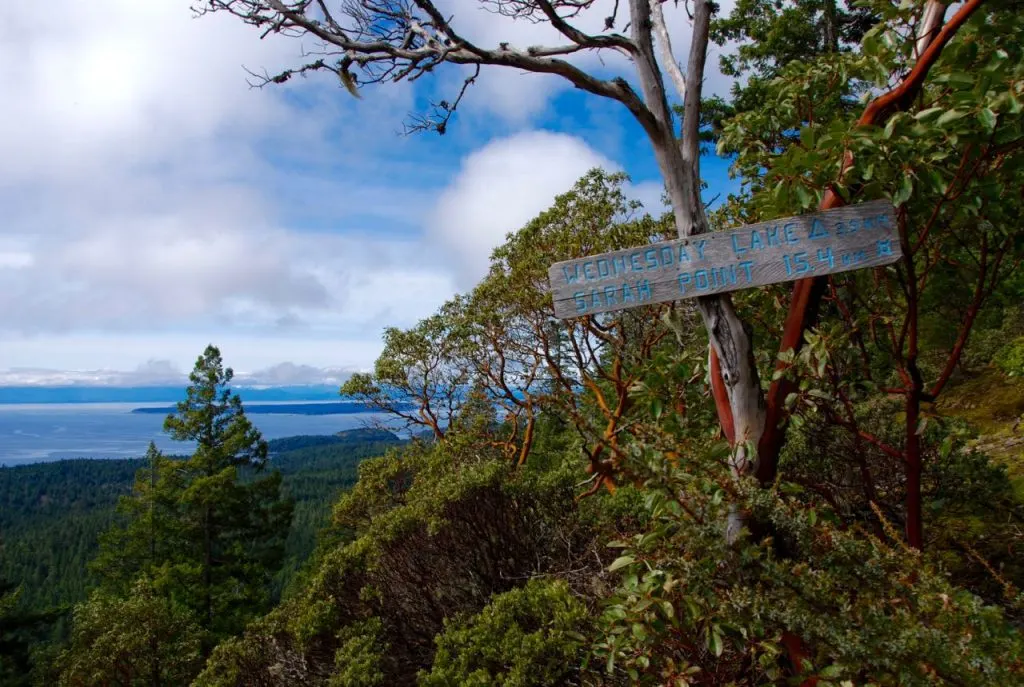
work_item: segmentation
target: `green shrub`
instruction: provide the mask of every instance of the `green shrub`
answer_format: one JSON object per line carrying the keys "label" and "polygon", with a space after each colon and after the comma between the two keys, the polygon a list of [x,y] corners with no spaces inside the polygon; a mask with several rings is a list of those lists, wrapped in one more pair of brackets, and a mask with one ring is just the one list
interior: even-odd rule
{"label": "green shrub", "polygon": [[1024,376],[1024,337],[1019,337],[1002,347],[996,354],[993,361],[1004,373],[1011,377],[1018,376]]}
{"label": "green shrub", "polygon": [[580,651],[584,638],[580,631],[588,625],[588,614],[585,605],[571,593],[567,585],[559,580],[532,580],[524,587],[494,596],[490,604],[477,615],[446,621],[444,632],[437,637],[437,650],[431,671],[420,671],[418,683],[426,687],[537,687],[564,684],[580,664]]}
{"label": "green shrub", "polygon": [[336,653],[335,661],[337,669],[328,682],[328,687],[374,687],[382,684],[385,677],[382,667],[388,646],[383,637],[382,623],[379,618],[372,618],[364,622],[355,624],[343,629],[339,636],[341,644]]}

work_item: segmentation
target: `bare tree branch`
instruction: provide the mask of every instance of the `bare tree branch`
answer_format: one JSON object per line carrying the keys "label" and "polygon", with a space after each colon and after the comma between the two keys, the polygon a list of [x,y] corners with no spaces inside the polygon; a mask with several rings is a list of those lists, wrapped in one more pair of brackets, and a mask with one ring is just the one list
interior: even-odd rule
{"label": "bare tree branch", "polygon": [[651,16],[654,32],[661,48],[663,67],[667,72],[680,98],[685,98],[686,86],[686,80],[678,63],[675,58],[661,5],[665,0],[655,0],[651,6]]}
{"label": "bare tree branch", "polygon": [[[557,10],[566,8],[570,16],[589,7],[594,0],[478,0],[483,4],[490,4],[507,16],[542,16],[574,42],[566,45],[517,48],[503,42],[496,48],[482,48],[460,35],[432,0],[340,0],[338,9],[331,13],[325,0],[205,0],[198,13],[226,11],[267,32],[313,36],[326,46],[321,58],[298,69],[288,70],[266,81],[280,83],[293,74],[324,69],[335,72],[351,92],[359,84],[416,79],[445,63],[514,67],[525,71],[560,75],[579,89],[622,102],[651,136],[658,131],[658,124],[640,98],[623,78],[601,79],[560,58],[585,51],[616,49],[633,57],[637,48],[630,39],[618,34],[589,35],[571,26]],[[349,72],[351,66],[362,70],[359,78]],[[448,119],[444,112],[438,121],[447,127]],[[423,119],[412,128],[423,128]]]}
{"label": "bare tree branch", "polygon": [[[575,44],[589,48],[615,48],[631,53],[633,49],[631,42],[620,34],[600,35],[589,35],[572,25],[568,20],[576,17],[594,5],[595,0],[481,0],[487,5],[493,6],[495,13],[515,19],[522,19],[536,23],[546,22]],[[617,12],[617,3],[612,16],[605,19],[605,31],[611,30],[614,24],[614,16]]]}
{"label": "bare tree branch", "polygon": [[476,65],[472,75],[465,79],[461,88],[455,99],[451,102],[443,100],[435,104],[432,103],[433,112],[425,116],[414,116],[412,124],[406,126],[404,132],[407,135],[421,131],[434,130],[440,135],[444,135],[447,130],[448,123],[456,111],[461,101],[471,85],[478,79],[481,69],[480,65]]}
{"label": "bare tree branch", "polygon": [[605,36],[590,36],[578,30],[558,15],[552,3],[547,0],[534,0],[555,29],[574,42],[582,46],[605,47],[611,47],[620,48],[632,53],[636,47],[629,40],[617,35]]}
{"label": "bare tree branch", "polygon": [[929,0],[925,7],[924,12],[917,30],[917,39],[915,45],[915,56],[919,58],[924,52],[942,27],[947,9],[947,3],[934,0]]}

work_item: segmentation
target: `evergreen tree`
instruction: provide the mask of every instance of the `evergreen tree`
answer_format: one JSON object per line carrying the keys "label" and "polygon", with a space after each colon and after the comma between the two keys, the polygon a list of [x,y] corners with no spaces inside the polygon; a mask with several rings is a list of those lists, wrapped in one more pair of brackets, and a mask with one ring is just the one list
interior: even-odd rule
{"label": "evergreen tree", "polygon": [[266,467],[268,451],[266,442],[244,413],[240,397],[227,387],[234,376],[231,368],[225,368],[219,350],[211,344],[196,363],[184,401],[177,403],[177,413],[167,417],[163,427],[174,440],[196,442],[196,452],[178,468],[187,485],[180,497],[186,560],[175,569],[190,597],[188,605],[197,611],[203,626],[217,634],[232,633],[241,629],[254,612],[268,605],[271,578],[281,563],[293,505],[280,497],[281,474],[277,471],[262,479],[242,479],[244,472],[260,473]]}
{"label": "evergreen tree", "polygon": [[180,462],[166,458],[151,441],[145,457],[146,466],[137,471],[132,495],[120,498],[116,511],[127,520],[127,527],[114,527],[100,536],[100,551],[89,567],[99,574],[101,582],[108,591],[125,592],[132,586],[140,571],[159,579],[159,570],[164,564],[174,560],[181,550],[184,536],[179,499],[185,488]]}
{"label": "evergreen tree", "polygon": [[164,429],[173,439],[195,443],[195,453],[185,460],[167,459],[152,444],[147,455],[148,465],[138,472],[132,497],[124,499],[119,508],[127,517],[127,525],[105,534],[94,567],[110,590],[125,594],[142,572],[152,577],[154,586],[192,612],[212,641],[239,632],[248,620],[269,606],[273,578],[283,561],[285,543],[294,503],[281,497],[281,476],[278,471],[261,478],[267,463],[267,444],[245,414],[240,397],[228,388],[234,372],[224,366],[219,350],[211,345],[204,351],[191,375],[185,398],[165,420]]}

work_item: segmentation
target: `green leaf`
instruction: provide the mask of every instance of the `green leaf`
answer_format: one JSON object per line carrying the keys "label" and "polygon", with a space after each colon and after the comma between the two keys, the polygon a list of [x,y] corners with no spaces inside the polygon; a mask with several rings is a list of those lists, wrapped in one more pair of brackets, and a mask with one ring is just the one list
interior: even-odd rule
{"label": "green leaf", "polygon": [[724,643],[716,625],[709,634],[709,647],[716,657],[721,656],[724,650]]}
{"label": "green leaf", "polygon": [[970,74],[963,72],[949,72],[951,73],[942,74],[935,78],[936,82],[955,84],[966,86],[972,86],[976,83],[976,79]]}
{"label": "green leaf", "polygon": [[884,128],[883,135],[886,140],[891,139],[895,128],[899,121],[899,117],[893,116],[889,120]]}
{"label": "green leaf", "polygon": [[781,200],[786,189],[785,184],[785,180],[780,180],[775,186],[772,192],[772,197],[777,203]]}
{"label": "green leaf", "polygon": [[991,132],[995,129],[997,121],[997,115],[990,109],[986,107],[981,110],[978,114],[978,120],[987,132]]}
{"label": "green leaf", "polygon": [[656,419],[660,419],[663,413],[663,401],[659,398],[653,398],[650,405],[652,416]]}
{"label": "green leaf", "polygon": [[1017,114],[1024,110],[1024,104],[1012,92],[1008,92],[1008,112],[1012,114]]}
{"label": "green leaf", "polygon": [[893,203],[898,206],[904,204],[911,197],[913,190],[913,178],[908,174],[904,174],[900,182],[900,187],[896,193],[892,197]]}
{"label": "green leaf", "polygon": [[819,673],[822,677],[829,678],[836,678],[842,676],[842,667],[834,664],[832,664],[822,669]]}
{"label": "green leaf", "polygon": [[608,568],[609,572],[614,571],[629,565],[635,562],[635,557],[631,555],[625,555],[616,559]]}
{"label": "green leaf", "polygon": [[935,189],[935,190],[944,195],[948,189],[948,185],[942,175],[938,170],[933,168],[934,169],[929,170],[927,174],[929,180]]}
{"label": "green leaf", "polygon": [[941,115],[936,122],[936,125],[942,127],[967,115],[967,110],[950,109]]}
{"label": "green leaf", "polygon": [[813,197],[805,186],[801,184],[796,184],[794,190],[798,202],[801,208],[808,208],[812,203]]}
{"label": "green leaf", "polygon": [[684,600],[691,618],[691,620],[695,621],[701,617],[700,609],[696,603],[691,597],[687,596]]}

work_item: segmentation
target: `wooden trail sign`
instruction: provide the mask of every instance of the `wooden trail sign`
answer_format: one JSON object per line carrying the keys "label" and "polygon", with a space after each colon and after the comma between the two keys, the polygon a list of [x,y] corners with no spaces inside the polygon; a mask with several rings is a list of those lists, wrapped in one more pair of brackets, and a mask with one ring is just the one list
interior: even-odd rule
{"label": "wooden trail sign", "polygon": [[548,268],[556,318],[569,318],[789,281],[894,263],[902,257],[893,204],[884,199],[675,240],[655,243],[557,263]]}

